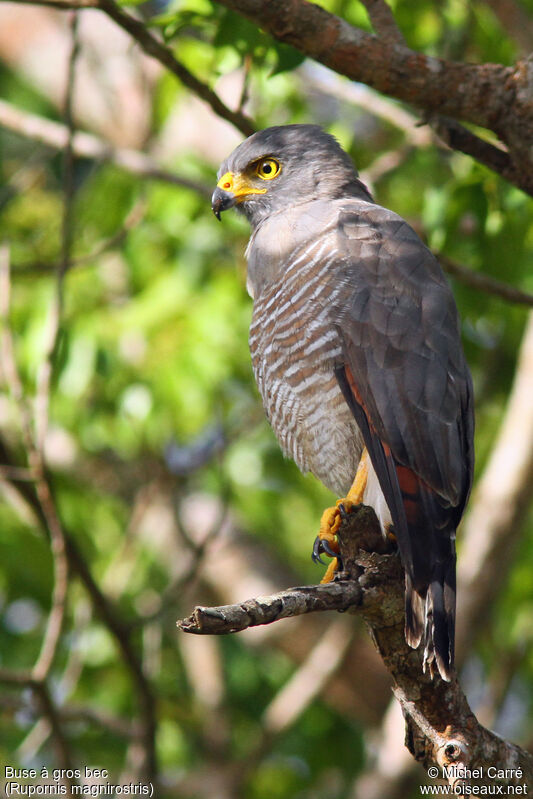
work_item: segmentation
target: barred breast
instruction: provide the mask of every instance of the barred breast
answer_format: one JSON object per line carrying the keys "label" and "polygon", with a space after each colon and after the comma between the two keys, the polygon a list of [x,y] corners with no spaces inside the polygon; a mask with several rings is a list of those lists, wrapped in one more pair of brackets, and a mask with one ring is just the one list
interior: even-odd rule
{"label": "barred breast", "polygon": [[[337,383],[333,368],[340,362],[341,350],[338,334],[327,314],[337,291],[331,278],[330,269],[337,256],[327,236],[322,236],[308,244],[295,249],[288,257],[283,269],[254,296],[254,308],[249,340],[254,372],[267,416],[285,454],[293,459],[303,472],[310,471],[337,495],[344,496],[351,486],[362,451],[362,437]],[[260,268],[261,249],[255,253]]]}

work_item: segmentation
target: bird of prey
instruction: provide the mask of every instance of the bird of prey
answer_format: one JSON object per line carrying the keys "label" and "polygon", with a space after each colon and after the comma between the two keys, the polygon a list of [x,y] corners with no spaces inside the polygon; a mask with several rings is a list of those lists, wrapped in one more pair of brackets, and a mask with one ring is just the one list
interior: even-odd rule
{"label": "bird of prey", "polygon": [[[266,413],[283,450],[305,472],[309,471],[340,497],[345,509],[362,502],[374,508],[383,531],[396,537],[405,573],[405,633],[408,644],[416,649],[423,640],[425,664],[433,675],[434,663],[444,680],[451,680],[454,658],[455,600],[455,533],[470,492],[473,468],[473,400],[471,379],[460,341],[458,316],[452,293],[435,258],[405,220],[374,202],[348,155],[333,137],[316,125],[289,125],[267,128],[244,140],[221,166],[212,200],[215,216],[233,206],[247,217],[252,230],[247,250],[247,287],[254,304],[249,339],[254,372]],[[324,512],[314,554],[335,555],[342,508],[338,505]],[[325,579],[331,579],[337,562],[333,561]]]}

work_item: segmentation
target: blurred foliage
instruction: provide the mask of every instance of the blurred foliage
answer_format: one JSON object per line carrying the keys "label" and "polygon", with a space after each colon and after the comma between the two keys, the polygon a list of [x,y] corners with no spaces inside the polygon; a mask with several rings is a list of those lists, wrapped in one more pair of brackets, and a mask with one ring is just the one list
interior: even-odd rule
{"label": "blurred foliage", "polygon": [[[134,638],[158,700],[157,750],[165,781],[160,796],[192,795],[171,787],[207,762],[244,764],[258,757],[247,773],[242,795],[254,799],[342,799],[365,763],[365,733],[361,722],[321,699],[308,708],[296,724],[257,756],[263,712],[297,667],[289,656],[272,647],[251,646],[239,638],[217,641],[224,666],[222,712],[227,729],[215,755],[210,749],[209,712],[193,689],[173,621],[190,610],[192,593],[165,593],[187,569],[187,542],[175,522],[168,541],[168,507],[182,509],[191,495],[227,505],[232,521],[272,562],[289,564],[297,582],[314,581],[321,575],[308,558],[320,513],[332,495],[283,458],[263,416],[250,367],[246,336],[252,308],[245,289],[246,224],[228,214],[220,226],[200,193],[138,179],[108,164],[75,161],[73,266],[66,277],[64,314],[55,361],[46,452],[61,519],[77,540],[95,578],[136,631]],[[368,111],[312,89],[312,70],[293,49],[278,45],[249,22],[206,0],[147,6],[147,18],[194,73],[211,84],[237,70],[245,70],[250,112],[260,126],[317,120],[335,134],[370,178],[376,159],[405,145],[406,133]],[[409,150],[399,164],[376,179],[372,188],[378,201],[408,219],[436,251],[533,293],[531,200],[467,157],[432,147]],[[9,242],[12,264],[11,322],[18,364],[28,397],[33,398],[60,255],[63,196],[61,156],[11,133],[0,131],[0,225],[2,241]],[[14,490],[4,485],[0,516],[0,667],[29,668],[37,657],[51,600],[52,560],[46,540]],[[130,720],[137,713],[137,698],[112,636],[92,612],[83,588],[76,581],[70,586],[67,619],[52,676],[55,700]],[[506,406],[527,311],[453,281],[477,395],[477,472],[483,470]],[[532,735],[533,640],[531,563],[533,558],[533,517],[529,518],[509,581],[486,623],[475,657],[484,678],[489,678],[510,653],[520,652],[511,689],[523,704],[512,734],[525,740]],[[390,4],[411,47],[464,60],[512,62],[518,55],[515,44],[487,5],[457,1],[399,0]],[[15,765],[56,765],[49,740],[35,747],[30,739],[36,720],[25,693],[17,706],[6,699],[0,760]],[[126,737],[82,717],[67,727],[74,758],[121,773],[129,750]],[[215,425],[224,429],[225,443],[206,463],[182,475],[172,475],[166,459],[169,446],[192,447]],[[153,92],[151,143],[156,143],[171,114],[189,114],[188,94],[167,75],[160,75]],[[0,65],[3,98],[26,110],[58,120],[60,113],[25,77]],[[4,383],[0,395],[1,435],[24,464],[19,410]],[[213,186],[217,167],[192,150],[174,161],[176,171]],[[329,0],[322,6],[368,29],[364,6],[352,0]],[[142,220],[115,242],[131,211],[141,206]]]}

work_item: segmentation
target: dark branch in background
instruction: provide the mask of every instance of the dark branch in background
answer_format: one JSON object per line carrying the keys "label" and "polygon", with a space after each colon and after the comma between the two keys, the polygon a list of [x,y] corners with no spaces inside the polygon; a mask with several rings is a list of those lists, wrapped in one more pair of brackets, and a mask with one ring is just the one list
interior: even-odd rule
{"label": "dark branch in background", "polygon": [[[427,766],[469,768],[482,767],[485,781],[489,765],[514,770],[504,785],[533,784],[533,756],[519,747],[500,738],[481,726],[473,714],[457,680],[446,683],[437,674],[433,678],[422,672],[422,652],[409,648],[405,641],[403,604],[404,578],[398,555],[389,551],[374,513],[371,509],[360,506],[342,525],[339,536],[340,552],[344,568],[336,585],[296,588],[267,597],[261,597],[239,604],[214,608],[197,607],[192,616],[177,623],[182,630],[198,634],[229,633],[274,620],[315,610],[326,610],[335,605],[341,607],[341,594],[345,592],[345,607],[364,618],[385,665],[394,680],[394,692],[401,704],[406,721],[406,743],[412,755]],[[450,778],[450,784],[455,785],[457,780]]]}
{"label": "dark branch in background", "polygon": [[448,274],[454,277],[467,286],[476,290],[480,290],[509,302],[533,307],[533,295],[511,286],[488,275],[474,271],[456,262],[452,259],[442,253],[438,253],[437,257],[443,268]]}
{"label": "dark branch in background", "polygon": [[524,182],[522,175],[523,170],[514,164],[509,153],[479,137],[457,122],[449,118],[440,116],[427,121],[442,140],[452,149],[463,153],[472,157],[490,169],[499,174],[510,182],[522,188],[529,193],[533,193],[529,183],[529,176],[525,177],[526,182],[525,186],[519,185]]}
{"label": "dark branch in background", "polygon": [[[6,684],[22,688],[30,688],[33,698],[36,702],[40,711],[50,728],[52,744],[60,767],[68,771],[74,768],[68,741],[63,732],[63,726],[58,711],[47,684],[44,680],[36,679],[31,672],[23,671],[17,671],[0,668],[0,683]],[[69,795],[72,789],[72,784],[69,778],[63,776],[60,781]]]}
{"label": "dark branch in background", "polygon": [[[507,146],[512,164],[504,163],[505,177],[526,192],[533,194],[533,174],[530,149],[533,138],[533,109],[530,101],[531,71],[526,60],[512,67],[489,63],[479,65],[447,61],[416,52],[400,43],[400,35],[390,15],[383,7],[383,3],[369,1],[365,3],[377,26],[386,36],[374,36],[349,24],[344,20],[305,0],[293,0],[290,4],[279,0],[216,0],[221,4],[248,18],[280,41],[287,43],[337,72],[418,107],[426,118],[442,115],[481,126],[494,131]],[[490,145],[467,131],[459,137],[462,146],[477,158],[477,146],[482,161],[495,169],[501,165]]]}
{"label": "dark branch in background", "polygon": [[174,75],[184,85],[210,106],[217,115],[231,123],[246,136],[251,135],[255,130],[253,123],[240,111],[233,111],[224,104],[215,92],[199,80],[176,59],[171,50],[158,39],[146,28],[145,24],[127,13],[111,0],[98,0],[98,8],[105,13],[132,36],[146,54],[156,59]]}
{"label": "dark branch in background", "polygon": [[74,11],[71,21],[71,50],[68,63],[64,107],[64,117],[68,135],[63,157],[63,206],[61,260],[56,273],[55,290],[49,314],[45,353],[37,373],[34,406],[34,445],[28,451],[29,464],[36,476],[36,489],[41,505],[47,516],[54,567],[54,583],[51,608],[39,657],[33,668],[33,677],[43,683],[50,671],[59,642],[65,614],[68,588],[68,564],[64,533],[45,473],[44,443],[48,427],[50,392],[56,352],[61,330],[63,303],[64,278],[69,268],[73,237],[73,198],[74,192],[72,139],[74,131],[72,113],[76,66],[79,53],[78,24],[78,13]]}

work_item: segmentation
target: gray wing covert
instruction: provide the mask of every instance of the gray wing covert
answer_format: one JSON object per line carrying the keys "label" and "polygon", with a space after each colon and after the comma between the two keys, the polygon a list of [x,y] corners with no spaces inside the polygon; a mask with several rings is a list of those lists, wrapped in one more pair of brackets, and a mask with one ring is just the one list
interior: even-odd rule
{"label": "gray wing covert", "polygon": [[393,213],[375,205],[361,203],[354,212],[348,207],[339,214],[338,243],[342,258],[338,279],[343,283],[340,302],[334,310],[335,322],[339,327],[346,357],[365,408],[380,439],[387,444],[396,460],[411,469],[438,494],[444,505],[462,508],[470,485],[472,465],[472,412],[471,381],[460,341],[458,317],[452,293],[436,260],[407,223]]}

